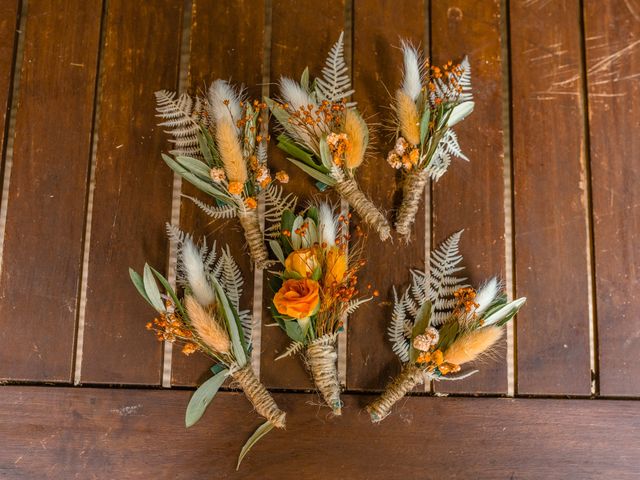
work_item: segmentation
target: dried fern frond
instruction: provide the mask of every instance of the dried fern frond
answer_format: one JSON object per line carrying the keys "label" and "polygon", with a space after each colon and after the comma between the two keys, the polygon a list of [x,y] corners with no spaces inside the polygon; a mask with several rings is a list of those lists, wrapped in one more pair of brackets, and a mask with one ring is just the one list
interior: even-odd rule
{"label": "dried fern frond", "polygon": [[276,361],[302,352],[306,345],[302,342],[292,341],[283,353],[275,358]]}
{"label": "dried fern frond", "polygon": [[294,194],[290,193],[285,195],[282,187],[271,183],[264,191],[265,219],[270,225],[269,229],[275,225],[279,230],[282,215],[285,210],[295,210],[298,198]]}
{"label": "dried fern frond", "polygon": [[388,330],[389,340],[391,341],[393,350],[404,364],[409,361],[409,351],[410,345],[409,340],[406,335],[406,328],[405,328],[407,321],[405,297],[406,297],[406,292],[400,300],[394,287],[393,291],[394,299],[394,304],[391,321]]}
{"label": "dried fern frond", "polygon": [[184,195],[184,197],[189,199],[205,213],[209,216],[215,219],[229,219],[235,217],[237,214],[237,208],[233,205],[228,205],[216,206],[210,205],[202,201],[195,197],[189,196]]}
{"label": "dried fern frond", "polygon": [[327,58],[325,67],[322,70],[322,77],[316,79],[318,92],[321,99],[327,100],[330,102],[337,102],[352,95],[354,91],[351,87],[351,80],[348,74],[348,68],[344,60],[344,32],[342,32],[338,40],[331,49]]}
{"label": "dried fern frond", "polygon": [[195,105],[193,99],[187,94],[183,92],[176,100],[176,93],[165,90],[155,91],[157,116],[165,120],[158,126],[167,127],[166,132],[174,137],[170,141],[173,145],[172,154],[190,156],[196,158],[202,158],[198,137],[200,130],[199,122],[202,120],[202,115],[203,105],[200,99],[196,96]]}

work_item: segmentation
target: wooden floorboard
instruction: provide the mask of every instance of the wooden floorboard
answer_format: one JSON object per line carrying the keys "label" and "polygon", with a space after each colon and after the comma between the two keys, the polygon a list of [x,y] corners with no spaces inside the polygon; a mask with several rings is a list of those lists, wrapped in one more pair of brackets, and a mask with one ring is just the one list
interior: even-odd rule
{"label": "wooden floorboard", "polygon": [[276,401],[288,412],[287,431],[273,431],[248,454],[238,474],[234,471],[237,452],[259,422],[245,399],[237,393],[219,393],[202,420],[188,431],[184,427],[184,408],[191,392],[129,389],[51,388],[8,386],[0,387],[0,477],[4,479],[79,478],[156,478],[160,479],[235,478],[324,479],[328,478],[369,479],[409,478],[490,479],[633,479],[640,470],[640,442],[636,441],[640,423],[640,403],[627,401],[475,398],[409,398],[383,423],[373,426],[361,409],[371,397],[345,395],[344,417],[330,419],[326,410],[312,406],[319,401],[315,395],[277,394]]}

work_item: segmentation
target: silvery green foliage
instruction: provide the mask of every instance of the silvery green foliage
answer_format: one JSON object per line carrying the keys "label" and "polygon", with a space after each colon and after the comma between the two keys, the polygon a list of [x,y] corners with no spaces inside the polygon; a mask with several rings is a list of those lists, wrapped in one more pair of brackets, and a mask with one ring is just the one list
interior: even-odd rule
{"label": "silvery green foliage", "polygon": [[182,155],[202,159],[199,141],[197,136],[200,130],[199,123],[205,122],[206,118],[203,114],[205,103],[198,97],[194,99],[186,93],[181,94],[176,100],[176,93],[165,90],[155,92],[157,116],[165,120],[158,125],[169,129],[165,131],[174,138],[169,140],[173,145],[174,149],[169,152],[175,155]]}
{"label": "silvery green foliage", "polygon": [[280,234],[280,224],[282,215],[285,210],[289,210],[294,211],[298,199],[294,194],[290,193],[285,195],[282,187],[271,182],[264,191],[265,220],[268,225],[265,231],[265,237],[270,238],[277,238]]}
{"label": "silvery green foliage", "polygon": [[[251,340],[251,321],[250,310],[240,310],[240,301],[242,294],[244,281],[240,269],[231,254],[229,245],[222,249],[219,256],[215,241],[210,249],[204,240],[199,247],[201,261],[205,272],[210,281],[217,280],[229,301],[236,311],[243,328],[243,334],[248,345]],[[178,259],[176,273],[176,282],[184,288],[188,288],[187,274],[181,259],[181,248],[187,238],[191,239],[190,235],[186,234],[174,225],[167,224],[167,232],[170,239],[176,244],[178,251]]]}
{"label": "silvery green foliage", "polygon": [[351,87],[351,81],[348,72],[348,68],[344,60],[344,32],[342,32],[338,40],[333,46],[330,51],[326,61],[326,65],[322,70],[322,77],[316,78],[317,90],[320,100],[327,100],[331,102],[338,102],[354,93],[354,91]]}
{"label": "silvery green foliage", "polygon": [[207,203],[202,201],[197,198],[189,196],[184,196],[189,199],[205,213],[209,216],[215,219],[229,219],[235,217],[237,213],[237,207],[234,205],[223,205],[219,206],[211,205]]}
{"label": "silvery green foliage", "polygon": [[433,180],[438,180],[447,170],[451,162],[451,157],[455,156],[469,162],[469,160],[462,152],[457,139],[457,136],[452,129],[447,129],[439,143],[432,159],[426,169]]}
{"label": "silvery green foliage", "polygon": [[419,309],[427,300],[432,303],[431,325],[436,327],[443,324],[452,315],[456,302],[453,295],[455,291],[468,285],[463,283],[465,279],[454,275],[465,267],[459,267],[462,257],[459,253],[459,243],[462,231],[458,231],[443,242],[439,248],[432,252],[430,259],[430,271],[427,273],[415,270],[411,272],[411,284],[400,298],[394,288],[394,304],[391,323],[388,328],[388,334],[391,342],[393,351],[397,354],[402,362],[407,362],[409,358],[409,345],[412,329]]}

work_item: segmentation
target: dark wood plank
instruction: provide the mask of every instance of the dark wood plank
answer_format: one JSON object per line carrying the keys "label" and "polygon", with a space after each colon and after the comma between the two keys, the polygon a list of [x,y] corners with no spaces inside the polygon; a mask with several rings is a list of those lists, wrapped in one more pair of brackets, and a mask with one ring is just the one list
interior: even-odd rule
{"label": "dark wood plank", "polygon": [[[231,2],[220,2],[216,0],[194,0],[192,11],[191,46],[189,68],[191,92],[206,90],[213,80],[220,78],[248,86],[248,93],[251,98],[261,98],[265,6],[263,1],[235,0]],[[245,288],[242,300],[244,308],[251,308],[253,297],[253,271],[250,259],[246,250],[244,236],[237,220],[212,223],[210,218],[186,198],[181,204],[180,226],[183,230],[194,233],[197,238],[207,236],[209,245],[216,240],[219,246],[229,244],[245,278]],[[182,355],[179,348],[175,348],[172,360],[172,384],[177,385],[193,385],[199,383],[212,362],[202,355],[186,357]],[[183,182],[183,194],[197,197],[210,204],[211,198],[203,194],[187,182]]]}
{"label": "dark wood plank", "polygon": [[[333,0],[323,3],[322,7],[312,0],[272,0],[270,75],[272,95],[281,76],[287,76],[298,80],[305,67],[309,66],[311,76],[318,76],[330,48],[337,40],[344,27],[345,0]],[[273,322],[267,309],[272,294],[265,280],[262,339],[261,374],[264,383],[269,386],[288,388],[309,388],[311,384],[301,359],[297,356],[285,358],[274,363],[274,358],[284,351],[290,342],[285,333],[277,327],[265,326]],[[290,177],[290,183],[285,186],[286,191],[299,195],[301,207],[312,196],[319,195],[312,179],[289,162],[273,141],[269,150],[269,161],[273,171],[286,170]],[[271,126],[273,139],[278,135],[274,129],[274,118]],[[337,197],[332,197],[335,203]]]}
{"label": "dark wood plank", "polygon": [[114,0],[109,1],[106,22],[106,35],[101,73],[101,96],[96,168],[96,183],[93,203],[82,374],[82,382],[103,383],[159,384],[161,375],[162,345],[143,327],[155,313],[135,292],[128,277],[128,267],[140,270],[146,261],[164,271],[168,249],[164,223],[170,219],[172,188],[172,174],[158,156],[165,141],[161,128],[156,127],[154,91],[174,87],[177,83],[181,33],[182,3],[169,0],[142,3]]}
{"label": "dark wood plank", "polygon": [[0,154],[4,165],[4,156],[5,132],[9,117],[9,106],[10,92],[14,70],[15,50],[17,43],[17,30],[19,19],[19,0],[3,0],[0,4]]}
{"label": "dark wood plank", "polygon": [[[385,161],[386,153],[393,148],[393,140],[383,130],[384,123],[389,121],[391,99],[388,92],[394,92],[402,80],[402,54],[398,47],[400,38],[405,38],[424,48],[427,39],[424,1],[386,1],[354,1],[354,21],[353,76],[355,92],[354,98],[363,114],[370,122],[377,125],[373,136],[375,152],[358,171],[358,178],[362,188],[380,208],[389,212],[398,207],[401,199],[401,178]],[[368,283],[381,294],[379,298],[363,306],[349,317],[347,384],[347,389],[381,389],[399,371],[400,365],[387,340],[386,332],[391,314],[392,289],[394,285],[403,286],[408,285],[410,268],[424,269],[425,251],[424,226],[424,207],[421,207],[409,246],[399,244],[398,240],[383,242],[373,233],[368,235],[363,256],[368,262],[359,274],[363,291]]]}
{"label": "dark wood plank", "polygon": [[408,398],[396,413],[377,426],[358,410],[372,397],[344,395],[345,407],[342,418],[330,418],[310,405],[312,394],[278,394],[275,399],[288,413],[286,431],[272,431],[256,445],[243,462],[239,472],[235,472],[236,457],[242,445],[260,421],[239,393],[222,392],[216,397],[202,420],[188,431],[184,426],[184,409],[191,392],[125,389],[85,389],[26,387],[0,387],[0,476],[5,479],[44,478],[113,478],[115,471],[120,478],[249,478],[310,479],[465,478],[486,479],[526,478],[635,479],[640,468],[640,443],[636,440],[640,422],[640,403],[631,401],[462,398]]}
{"label": "dark wood plank", "polygon": [[533,2],[520,0],[511,2],[510,16],[512,79],[515,265],[516,293],[529,299],[517,319],[517,392],[527,394],[567,394],[586,395],[590,393],[590,368],[587,228],[584,156],[585,135],[582,84],[580,12],[578,0],[565,0],[553,2]]}
{"label": "dark wood plank", "polygon": [[640,69],[640,1],[618,2],[610,0],[596,3],[584,2],[587,77],[590,126],[591,167],[593,192],[597,316],[598,322],[600,391],[601,395],[640,395],[640,365],[634,359],[640,358],[640,308],[634,300],[640,285],[638,274],[640,270],[640,194],[637,189],[640,182],[640,144],[637,133],[640,129],[640,85],[637,80]]}
{"label": "dark wood plank", "polygon": [[[462,150],[470,161],[454,159],[448,173],[432,185],[433,198],[432,223],[433,247],[437,246],[455,231],[465,229],[460,246],[464,257],[465,273],[471,284],[477,287],[490,276],[499,275],[504,279],[505,259],[502,92],[503,88],[500,34],[500,1],[447,0],[432,3],[431,17],[432,41],[432,59],[435,66],[450,60],[459,61],[467,54],[471,65],[475,111],[455,128]],[[507,393],[506,336],[501,342],[494,358],[476,365],[480,372],[463,381],[434,383],[437,391]]]}
{"label": "dark wood plank", "polygon": [[91,135],[102,4],[101,0],[58,2],[47,0],[29,1],[16,122],[2,265],[0,284],[0,378],[22,380],[71,381],[74,341],[81,266],[88,168],[90,163]]}

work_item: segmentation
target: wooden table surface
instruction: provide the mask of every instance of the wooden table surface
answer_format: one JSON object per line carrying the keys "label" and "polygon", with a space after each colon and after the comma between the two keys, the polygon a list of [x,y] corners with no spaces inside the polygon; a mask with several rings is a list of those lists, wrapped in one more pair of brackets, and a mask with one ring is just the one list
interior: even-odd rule
{"label": "wooden table surface", "polygon": [[[0,405],[0,478],[260,478],[350,479],[405,478],[640,478],[640,86],[640,0],[145,0],[0,0],[0,141],[3,187],[0,209]],[[237,223],[213,224],[178,194],[194,194],[193,187],[178,184],[159,156],[167,147],[165,135],[156,125],[153,91],[164,89],[194,91],[219,77],[247,84],[253,97],[269,93],[281,75],[298,76],[305,66],[318,73],[328,50],[343,29],[358,105],[375,125],[388,115],[389,94],[401,79],[400,36],[421,44],[435,63],[470,55],[477,109],[457,130],[469,163],[455,160],[448,174],[428,188],[411,243],[381,243],[371,234],[365,252],[370,261],[361,276],[380,290],[380,297],[350,317],[341,355],[345,408],[342,418],[329,418],[297,357],[273,362],[288,341],[282,331],[267,326],[262,273],[251,270]],[[254,363],[288,415],[288,430],[270,433],[252,450],[237,474],[234,463],[239,449],[260,421],[242,395],[228,389],[215,398],[203,419],[189,431],[183,427],[184,408],[194,387],[206,377],[208,360],[167,349],[143,328],[154,312],[138,297],[128,278],[128,266],[139,269],[145,262],[171,270],[173,257],[163,230],[171,219],[185,229],[231,245],[248,281],[244,300],[257,318]],[[480,373],[462,382],[436,384],[407,398],[387,420],[373,427],[361,409],[401,367],[384,336],[390,313],[391,286],[407,284],[409,268],[424,268],[426,251],[462,227],[466,273],[474,284],[495,273],[504,277],[510,295],[529,298],[495,358],[482,364]],[[362,186],[389,215],[398,206],[399,180],[383,158],[390,145],[382,128],[377,129],[375,154],[357,173]],[[281,151],[270,149],[273,169],[286,168],[293,178],[287,189],[305,197],[317,194],[311,181],[288,165]]]}

